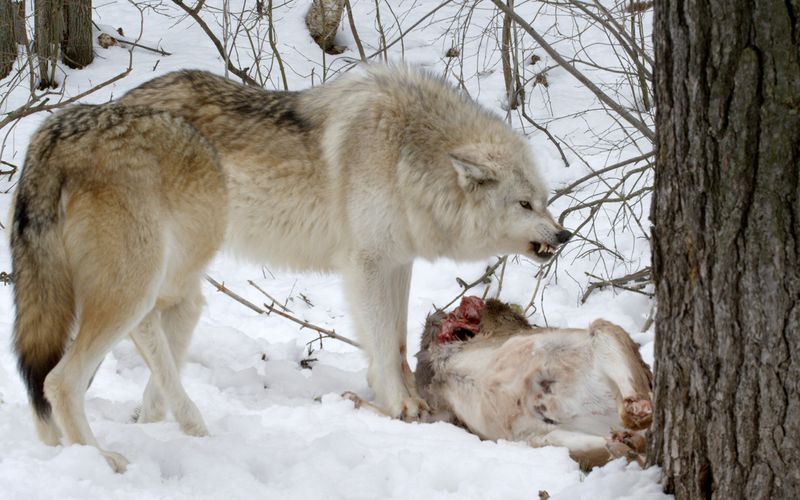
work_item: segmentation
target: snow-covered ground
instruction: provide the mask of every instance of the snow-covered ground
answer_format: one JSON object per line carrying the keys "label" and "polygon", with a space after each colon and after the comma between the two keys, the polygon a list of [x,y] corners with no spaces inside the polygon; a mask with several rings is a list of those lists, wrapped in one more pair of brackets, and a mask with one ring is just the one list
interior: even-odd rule
{"label": "snow-covered ground", "polygon": [[[87,395],[87,411],[92,427],[103,445],[126,456],[131,462],[125,474],[114,474],[96,449],[81,446],[47,447],[37,440],[10,344],[13,318],[11,288],[0,286],[0,470],[0,498],[325,498],[468,498],[532,499],[545,489],[555,498],[662,498],[658,471],[616,461],[585,475],[562,448],[533,449],[519,443],[483,441],[461,429],[447,424],[407,424],[355,409],[338,395],[350,390],[370,399],[364,358],[356,349],[335,340],[318,341],[314,334],[276,316],[259,316],[208,285],[205,290],[208,305],[195,334],[183,376],[186,389],[201,410],[211,435],[202,439],[184,436],[171,418],[160,424],[131,423],[149,373],[129,340],[122,341],[104,361]],[[593,235],[626,258],[618,262],[580,257],[583,246],[578,241],[541,285],[530,320],[537,324],[582,327],[599,316],[620,324],[641,344],[645,360],[652,364],[653,329],[641,332],[653,306],[647,296],[600,290],[580,304],[588,273],[617,276],[648,264],[650,247],[635,236],[610,232],[610,221],[599,220]],[[502,114],[503,79],[494,37],[481,34],[494,12],[486,1],[471,12],[458,3],[443,8],[389,50],[390,58],[407,60],[438,73],[462,74],[443,53],[464,35],[464,85],[473,97]],[[221,254],[213,263],[208,274],[258,305],[266,299],[246,281],[251,280],[287,305],[299,317],[347,336],[354,337],[337,276],[295,273],[257,266]],[[133,70],[127,77],[87,97],[84,102],[104,102],[153,77],[178,68],[200,68],[222,73],[225,65],[198,25],[167,4],[144,11],[142,43],[161,46],[173,55],[164,56],[138,49],[133,52]],[[561,69],[548,72],[549,87],[528,88],[535,119],[575,116],[550,123],[550,130],[570,142],[594,168],[642,153],[634,146],[605,150],[589,132],[613,124],[588,92]],[[347,22],[338,42],[349,48],[342,56],[324,58],[306,32],[303,18],[308,2],[298,0],[276,7],[276,31],[290,89],[303,89],[327,76],[344,67],[344,57],[358,58]],[[417,262],[411,290],[408,349],[414,353],[425,317],[434,304],[445,305],[459,292],[456,277],[471,281],[481,275],[487,263]],[[73,96],[126,69],[129,61],[125,47],[96,48],[95,63],[81,71],[66,70],[65,95]],[[585,175],[590,170],[567,149],[572,166],[567,169],[545,136],[531,128],[529,137],[552,189]],[[500,298],[525,305],[536,287],[537,265],[523,258],[509,261]],[[126,1],[94,2],[96,23],[124,28],[126,35],[136,37],[140,28],[139,11]],[[45,116],[41,113],[22,119],[5,139],[1,159],[20,165],[29,137]],[[374,1],[355,0],[356,25],[369,54],[377,49]],[[406,28],[440,3],[427,0],[390,2]],[[0,220],[5,226],[13,181],[4,176],[0,182]],[[24,103],[28,89],[21,87],[8,94],[3,114]],[[464,33],[453,29],[453,15],[471,15],[473,26]],[[0,246],[0,271],[11,271],[6,233]],[[608,46],[598,45],[592,58],[610,57]],[[266,83],[271,88],[281,87],[276,67]],[[546,30],[554,20],[540,15],[536,24]],[[216,17],[207,16],[211,28],[222,33]],[[568,201],[561,198],[552,211],[564,210]],[[567,227],[576,227],[581,217],[567,218]],[[241,1],[231,1],[231,12],[242,10]],[[381,11],[387,26],[393,23],[391,13]],[[533,13],[537,5],[526,4],[522,10]]]}

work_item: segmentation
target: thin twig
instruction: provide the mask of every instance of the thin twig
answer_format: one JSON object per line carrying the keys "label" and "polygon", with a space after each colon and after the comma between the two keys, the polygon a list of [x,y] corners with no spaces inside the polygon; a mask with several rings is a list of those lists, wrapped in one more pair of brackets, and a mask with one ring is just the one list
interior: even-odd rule
{"label": "thin twig", "polygon": [[[38,95],[27,103],[14,111],[8,113],[4,119],[0,122],[0,129],[4,128],[5,126],[14,121],[29,115],[42,111],[50,111],[64,107],[81,99],[86,96],[121,79],[127,76],[133,70],[131,65],[126,70],[100,84],[70,98],[53,104],[46,104],[49,100]],[[41,100],[37,106],[33,104]]]}
{"label": "thin twig", "polygon": [[543,279],[546,273],[542,272],[544,268],[540,268],[536,276],[537,279],[535,287],[530,300],[528,304],[525,308],[523,314],[527,317],[529,309],[534,308],[535,313],[535,307],[534,302],[539,290]]}
{"label": "thin twig", "polygon": [[[582,305],[586,301],[591,293],[597,289],[603,288],[609,286],[650,296],[653,295],[640,290],[651,282],[651,269],[649,266],[630,274],[617,278],[605,280],[586,272],[587,276],[597,279],[598,281],[590,283],[581,300]],[[627,285],[633,283],[639,285],[637,289]]]}
{"label": "thin twig", "polygon": [[520,108],[522,116],[528,123],[532,125],[539,130],[545,133],[549,140],[554,144],[563,160],[565,167],[569,167],[570,165],[560,144],[547,128],[539,124],[532,119],[526,112],[524,106]]}
{"label": "thin twig", "polygon": [[644,123],[635,117],[617,102],[610,97],[574,66],[567,61],[528,23],[512,9],[511,9],[500,0],[492,0],[493,3],[502,11],[510,16],[518,24],[563,68],[590,90],[599,100],[613,110],[621,117],[645,136],[651,142],[655,142],[655,134],[653,130]]}
{"label": "thin twig", "polygon": [[303,320],[301,320],[270,305],[264,304],[269,313],[275,312],[274,313],[298,324],[305,328],[308,328],[316,331],[327,337],[342,341],[360,349],[362,347],[358,343],[338,334],[333,330],[323,328]]}
{"label": "thin twig", "polygon": [[224,293],[232,298],[255,312],[259,314],[264,314],[267,312],[253,303],[242,297],[229,289],[206,274],[205,279],[215,287],[217,288],[217,291]]}
{"label": "thin twig", "polygon": [[[632,199],[640,197],[645,194],[649,193],[653,191],[653,186],[646,186],[642,188],[624,195],[621,195],[615,198],[611,198],[612,191],[607,192],[605,196],[600,199],[584,202],[570,207],[561,212],[559,219],[559,224],[562,224],[568,215],[572,212],[588,208],[592,208],[598,206],[608,203],[622,203]],[[649,165],[630,172],[628,174],[637,173],[643,171],[650,167]],[[614,193],[616,190],[615,186]]]}
{"label": "thin twig", "polygon": [[0,175],[5,175],[7,174],[12,175],[18,171],[19,170],[18,166],[12,163],[2,160],[0,160],[0,164],[6,165],[7,166],[11,168],[11,170],[0,170]]}
{"label": "thin twig", "polygon": [[267,292],[260,287],[254,282],[252,280],[248,280],[248,283],[272,301],[273,304],[276,304],[281,307],[281,309],[289,313],[294,313],[292,311],[278,301],[272,296]]}
{"label": "thin twig", "polygon": [[160,48],[153,48],[139,43],[126,40],[122,40],[107,33],[95,22],[93,20],[92,23],[95,27],[100,32],[107,35],[115,41],[120,44],[125,44],[140,48],[157,53],[161,55],[168,56],[173,55]]}
{"label": "thin twig", "polygon": [[642,155],[628,159],[592,172],[563,188],[556,190],[555,195],[548,200],[548,205],[552,204],[555,200],[564,195],[571,193],[572,190],[584,182],[602,174],[649,158],[655,154],[655,150]]}
{"label": "thin twig", "polygon": [[471,283],[467,283],[460,278],[456,278],[457,283],[462,287],[462,291],[452,300],[444,306],[436,309],[442,311],[448,308],[459,299],[465,295],[467,291],[483,283],[486,283],[489,278],[493,275],[500,265],[505,263],[507,259],[507,256],[503,256],[499,258],[497,262],[492,265],[487,267],[484,273],[477,279]]}
{"label": "thin twig", "polygon": [[289,89],[284,66],[283,61],[277,46],[276,34],[273,17],[274,15],[272,0],[268,0],[268,9],[267,13],[268,17],[268,40],[274,56],[278,64],[284,89],[284,90],[288,91]]}
{"label": "thin twig", "polygon": [[452,2],[454,0],[444,0],[444,1],[419,19],[408,28],[400,36],[377,51],[369,55],[368,60],[386,51],[394,45],[402,40],[405,35],[413,31],[416,27],[434,14],[439,10]]}
{"label": "thin twig", "polygon": [[497,292],[496,290],[495,298],[499,299],[503,284],[507,265],[507,258],[504,258],[502,264],[498,281]]}
{"label": "thin twig", "polygon": [[358,343],[338,334],[333,330],[323,328],[303,320],[297,318],[270,305],[264,304],[265,310],[232,291],[211,277],[206,274],[205,279],[219,291],[225,294],[257,313],[268,315],[273,312],[278,315],[298,324],[305,328],[314,330],[326,337],[341,341],[358,348],[362,348]]}
{"label": "thin twig", "polygon": [[365,63],[367,60],[363,46],[360,38],[356,29],[354,18],[351,5],[349,0],[345,0],[345,7],[347,11],[348,20],[351,27],[351,30],[358,50],[360,58]]}
{"label": "thin twig", "polygon": [[199,14],[201,3],[198,3],[196,9],[191,8],[180,0],[172,0],[173,3],[179,7],[196,22],[209,38],[216,48],[221,57],[228,62],[226,66],[228,70],[242,80],[246,84],[254,86],[260,86],[257,82],[242,70],[234,66],[230,61],[222,44],[207,24]]}

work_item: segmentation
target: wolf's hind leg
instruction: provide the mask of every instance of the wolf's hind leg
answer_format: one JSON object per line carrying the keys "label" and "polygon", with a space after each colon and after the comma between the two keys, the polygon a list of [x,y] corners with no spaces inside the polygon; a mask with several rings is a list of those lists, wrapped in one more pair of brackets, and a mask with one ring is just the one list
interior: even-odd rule
{"label": "wolf's hind leg", "polygon": [[[87,194],[70,199],[64,230],[64,245],[72,273],[73,285],[80,313],[76,338],[59,362],[45,379],[44,392],[53,409],[53,416],[67,443],[97,446],[115,471],[125,471],[127,460],[119,454],[100,449],[86,417],[84,399],[90,381],[102,360],[114,344],[131,331],[154,306],[160,268],[152,263],[161,261],[161,243],[156,232],[149,230],[155,225],[148,211],[131,209],[126,197],[109,188],[100,195]],[[136,248],[126,255],[122,249]]]}
{"label": "wolf's hind leg", "polygon": [[[182,302],[162,311],[161,316],[162,328],[166,336],[175,365],[180,373],[193,333],[203,309],[205,302],[201,292],[200,281],[193,283],[188,291],[187,296]],[[143,401],[137,421],[144,423],[160,421],[164,419],[166,411],[166,405],[164,396],[152,373],[143,394]]]}
{"label": "wolf's hind leg", "polygon": [[124,472],[128,462],[122,455],[101,449],[90,427],[85,412],[84,398],[90,380],[102,360],[112,346],[134,326],[137,316],[127,322],[117,321],[108,321],[109,315],[94,314],[93,307],[84,307],[77,337],[61,360],[45,379],[44,388],[45,395],[52,406],[53,417],[68,444],[90,445],[98,448],[115,472]]}
{"label": "wolf's hind leg", "polygon": [[162,328],[161,313],[154,309],[131,334],[133,340],[138,350],[149,366],[152,379],[154,379],[183,432],[195,436],[204,436],[208,434],[204,421],[198,409],[186,393],[181,383],[179,371],[174,359],[166,336]]}

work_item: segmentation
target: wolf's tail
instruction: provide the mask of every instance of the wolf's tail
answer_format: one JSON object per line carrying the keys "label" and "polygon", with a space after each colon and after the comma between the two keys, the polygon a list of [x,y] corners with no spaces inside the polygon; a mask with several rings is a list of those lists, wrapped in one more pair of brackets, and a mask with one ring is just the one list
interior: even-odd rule
{"label": "wolf's tail", "polygon": [[62,358],[75,315],[75,304],[73,286],[68,268],[63,238],[63,217],[60,213],[61,207],[62,176],[55,173],[56,166],[29,157],[16,194],[11,241],[16,316],[14,326],[14,348],[18,358],[18,368],[27,387],[31,404],[38,418],[46,423],[50,419],[51,407],[44,394],[44,379]]}

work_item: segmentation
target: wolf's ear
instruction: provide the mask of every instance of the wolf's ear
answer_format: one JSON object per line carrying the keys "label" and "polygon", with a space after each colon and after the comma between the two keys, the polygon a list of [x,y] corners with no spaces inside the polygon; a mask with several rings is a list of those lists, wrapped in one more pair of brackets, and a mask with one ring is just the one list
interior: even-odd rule
{"label": "wolf's ear", "polygon": [[459,152],[454,152],[449,154],[453,167],[457,174],[458,182],[462,189],[466,192],[472,193],[483,187],[489,186],[497,182],[497,178],[495,173],[491,168],[472,159],[467,158]]}

